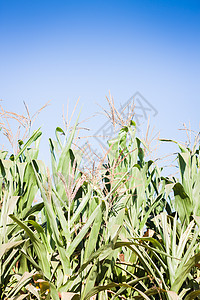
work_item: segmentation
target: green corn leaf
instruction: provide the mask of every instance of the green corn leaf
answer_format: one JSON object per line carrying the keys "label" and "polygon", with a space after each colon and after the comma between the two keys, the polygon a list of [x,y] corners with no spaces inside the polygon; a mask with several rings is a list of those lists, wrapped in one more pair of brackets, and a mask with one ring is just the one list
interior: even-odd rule
{"label": "green corn leaf", "polygon": [[39,129],[35,131],[31,137],[25,144],[21,150],[19,152],[14,158],[15,161],[19,160],[18,159],[27,148],[28,147],[42,135],[42,132],[40,131],[40,127]]}
{"label": "green corn leaf", "polygon": [[83,284],[83,290],[81,294],[81,299],[85,299],[85,295],[90,292],[93,287],[94,287],[97,275],[98,275],[97,268],[97,264],[96,261],[88,273],[86,277],[86,282],[84,286]]}
{"label": "green corn leaf", "polygon": [[189,223],[189,219],[192,212],[192,204],[191,200],[187,194],[186,193],[183,187],[180,183],[176,183],[173,188],[175,200],[175,207],[179,215],[181,221],[186,227]]}
{"label": "green corn leaf", "polygon": [[15,222],[27,233],[35,248],[36,253],[38,256],[44,273],[47,278],[50,278],[50,267],[49,262],[47,256],[45,247],[36,236],[32,230],[23,222],[19,220],[16,216],[12,215],[9,215],[11,219]]}
{"label": "green corn leaf", "polygon": [[89,236],[88,242],[87,242],[84,254],[84,261],[82,262],[86,262],[90,256],[96,248],[96,244],[99,237],[99,233],[102,222],[102,215],[101,210],[96,217],[93,224],[92,229]]}
{"label": "green corn leaf", "polygon": [[178,293],[184,281],[185,281],[189,274],[191,270],[200,260],[200,252],[189,259],[184,265],[180,267],[179,265],[179,269],[177,271],[177,277],[173,284],[172,285],[171,290]]}
{"label": "green corn leaf", "polygon": [[85,236],[88,230],[97,216],[99,215],[97,214],[101,214],[101,204],[99,204],[87,221],[86,223],[78,234],[72,242],[68,248],[66,252],[66,254],[69,258],[75,250],[76,248]]}

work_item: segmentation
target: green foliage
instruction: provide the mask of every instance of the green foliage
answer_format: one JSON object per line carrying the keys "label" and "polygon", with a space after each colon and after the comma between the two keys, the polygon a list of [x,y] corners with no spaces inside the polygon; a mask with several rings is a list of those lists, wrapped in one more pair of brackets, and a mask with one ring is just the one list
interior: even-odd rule
{"label": "green foliage", "polygon": [[[194,299],[199,297],[199,269],[200,253],[199,249],[200,221],[200,194],[199,149],[195,148],[191,150],[178,144],[181,152],[177,155],[181,180],[161,177],[162,172],[155,162],[145,160],[145,143],[135,136],[135,122],[121,129],[118,136],[108,142],[109,148],[106,163],[96,170],[95,176],[81,170],[82,152],[73,149],[72,145],[78,120],[69,136],[60,128],[56,128],[56,140],[49,139],[51,157],[52,177],[49,170],[38,158],[41,130],[35,131],[25,144],[19,142],[20,152],[7,159],[7,152],[0,152],[0,295],[1,299],[79,299],[84,300],[95,299]],[[40,200],[34,201],[39,194]],[[63,142],[60,133],[64,138]]]}

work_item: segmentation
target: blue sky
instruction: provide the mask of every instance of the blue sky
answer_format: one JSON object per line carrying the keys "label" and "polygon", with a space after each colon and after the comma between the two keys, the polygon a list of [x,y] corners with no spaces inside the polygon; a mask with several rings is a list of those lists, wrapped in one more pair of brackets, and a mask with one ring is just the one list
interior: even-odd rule
{"label": "blue sky", "polygon": [[[194,130],[199,131],[200,91],[200,1],[153,1],[148,0],[140,1],[61,1],[0,0],[0,97],[3,101],[3,107],[20,113],[24,111],[23,100],[27,103],[33,113],[50,99],[52,104],[42,112],[35,126],[43,125],[44,137],[42,148],[44,157],[48,147],[48,137],[53,135],[56,126],[62,126],[62,104],[66,107],[68,98],[71,111],[76,101],[80,97],[79,107],[82,107],[82,119],[89,117],[99,110],[98,103],[106,107],[105,95],[111,91],[117,106],[124,103],[138,90],[158,111],[158,115],[152,119],[152,123],[161,133],[162,137],[180,139],[184,139],[184,135],[177,130],[182,127],[183,122],[191,122],[191,126]],[[95,132],[106,121],[102,117],[95,121],[91,121],[87,124]]]}

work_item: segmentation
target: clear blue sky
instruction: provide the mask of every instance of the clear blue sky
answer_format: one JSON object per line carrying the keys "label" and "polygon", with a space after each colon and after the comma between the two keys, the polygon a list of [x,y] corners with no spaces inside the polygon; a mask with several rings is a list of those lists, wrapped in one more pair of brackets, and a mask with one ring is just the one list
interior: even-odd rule
{"label": "clear blue sky", "polygon": [[[23,112],[23,101],[27,102],[32,113],[50,99],[52,104],[40,115],[36,126],[43,125],[43,129],[46,139],[42,145],[42,152],[48,150],[47,137],[53,134],[55,127],[62,124],[62,105],[67,103],[68,98],[71,110],[79,96],[82,107],[82,119],[88,117],[99,110],[97,103],[106,106],[105,96],[110,90],[115,100],[117,105],[122,104],[138,90],[159,112],[152,122],[156,124],[156,128],[161,131],[161,137],[181,139],[179,130],[184,122],[191,122],[193,130],[199,130],[200,94],[200,1],[187,0],[159,1],[150,0],[138,1],[78,1],[0,0],[0,99],[4,100],[4,108],[18,112]],[[99,118],[99,122],[90,122],[89,126],[97,130],[104,121]]]}

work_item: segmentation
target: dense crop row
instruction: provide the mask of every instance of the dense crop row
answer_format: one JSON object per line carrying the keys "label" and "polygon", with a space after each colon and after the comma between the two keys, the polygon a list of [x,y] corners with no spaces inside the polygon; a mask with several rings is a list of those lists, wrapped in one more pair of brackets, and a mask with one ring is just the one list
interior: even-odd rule
{"label": "dense crop row", "polygon": [[[162,177],[162,171],[153,160],[145,160],[145,144],[135,136],[135,125],[132,121],[130,126],[124,126],[119,132],[116,138],[108,142],[110,148],[107,154],[107,162],[91,172],[84,172],[81,165],[82,151],[71,149],[76,126],[62,142],[59,133],[65,134],[60,128],[56,128],[56,140],[49,139],[52,166],[50,171],[42,161],[38,160],[40,131],[35,131],[28,141],[20,146],[19,153],[8,158],[6,151],[0,153],[0,299],[7,299],[82,299],[194,299],[200,295],[199,283],[200,279],[199,265],[200,255],[199,239],[200,235],[200,172],[199,149],[195,145],[192,150],[177,143],[178,150],[177,159],[181,179]],[[35,202],[36,197],[40,194],[42,199]]]}

